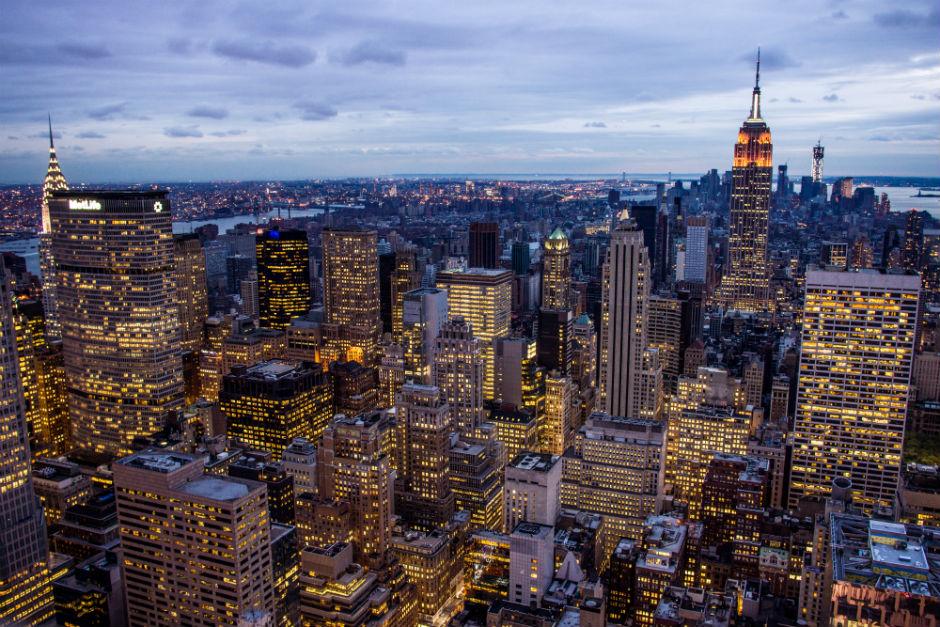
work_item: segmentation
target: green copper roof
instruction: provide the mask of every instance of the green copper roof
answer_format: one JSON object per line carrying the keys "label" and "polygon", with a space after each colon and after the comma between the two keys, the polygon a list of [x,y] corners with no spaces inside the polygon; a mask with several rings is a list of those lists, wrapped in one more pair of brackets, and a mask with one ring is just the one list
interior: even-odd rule
{"label": "green copper roof", "polygon": [[566,240],[567,238],[565,234],[560,227],[556,227],[556,228],[550,235],[548,239],[553,240]]}

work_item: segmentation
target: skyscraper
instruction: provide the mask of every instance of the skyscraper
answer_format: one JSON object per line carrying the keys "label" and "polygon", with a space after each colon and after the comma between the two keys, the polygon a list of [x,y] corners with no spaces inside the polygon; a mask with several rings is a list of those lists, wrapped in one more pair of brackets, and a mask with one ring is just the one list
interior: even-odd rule
{"label": "skyscraper", "polygon": [[52,226],[49,207],[49,202],[54,191],[68,190],[68,184],[60,168],[55,151],[50,114],[49,119],[49,162],[47,172],[43,184],[43,193],[41,211],[41,221],[39,237],[40,241],[39,250],[42,281],[43,307],[46,320],[46,331],[50,338],[61,338],[61,330],[57,310],[55,266],[51,242],[51,230]]}
{"label": "skyscraper", "polygon": [[204,251],[199,237],[194,234],[174,236],[175,274],[177,293],[177,301],[181,333],[181,348],[185,351],[195,351],[201,348],[204,322],[208,315],[206,268]]}
{"label": "skyscraper", "polygon": [[318,450],[318,488],[320,498],[344,500],[350,503],[353,542],[359,560],[375,555],[380,561],[390,546],[392,530],[394,470],[391,461],[382,446],[381,412],[374,412],[361,416],[337,416],[325,432]]}
{"label": "skyscraper", "polygon": [[203,457],[154,449],[149,449],[122,459],[113,465],[129,624],[159,627],[184,624],[225,625],[236,627],[242,615],[252,610],[274,613],[274,597],[267,494],[263,482],[205,474]]}
{"label": "skyscraper", "polygon": [[454,495],[451,489],[449,470],[450,435],[452,428],[449,408],[437,387],[407,383],[402,387],[396,407],[396,416],[398,433],[396,451],[398,477],[396,487],[396,513],[402,516],[411,525],[428,531],[445,525],[454,514]]}
{"label": "skyscraper", "polygon": [[0,622],[7,624],[40,622],[51,616],[52,592],[48,578],[46,528],[43,512],[33,486],[23,393],[19,372],[9,286],[5,276],[0,275]]}
{"label": "skyscraper", "polygon": [[570,250],[568,238],[560,228],[556,228],[544,242],[542,281],[542,307],[552,309],[569,309],[570,303],[569,293],[571,276],[570,261]]}
{"label": "skyscraper", "polygon": [[833,480],[838,477],[850,478],[856,502],[868,509],[892,505],[898,486],[918,310],[920,279],[917,275],[885,274],[870,269],[854,272],[807,271],[801,355],[798,382],[790,499],[791,508],[803,497],[825,498],[830,492]]}
{"label": "skyscraper", "polygon": [[419,288],[405,293],[402,300],[402,320],[401,341],[405,363],[404,376],[420,383],[431,383],[430,377],[436,339],[442,325],[446,322],[448,313],[447,291],[435,288]]}
{"label": "skyscraper", "polygon": [[[281,229],[273,225],[258,233],[256,241],[259,316],[261,327],[284,330],[289,326],[292,319],[306,314],[310,307],[310,284],[309,247],[306,231],[294,229]],[[236,288],[240,288],[240,280]]]}
{"label": "skyscraper", "polygon": [[373,365],[378,356],[377,348],[382,327],[380,304],[377,248],[377,235],[375,231],[350,228],[326,228],[322,234],[325,318],[327,323],[346,328],[349,333],[340,336],[359,339],[339,340],[340,348],[347,360]]}
{"label": "skyscraper", "polygon": [[685,256],[684,265],[684,275],[682,279],[688,282],[704,284],[707,278],[708,256],[708,243],[709,225],[707,216],[691,216],[686,219]]}
{"label": "skyscraper", "polygon": [[767,256],[769,209],[772,180],[772,147],[770,130],[760,115],[759,56],[750,113],[740,129],[734,151],[731,192],[729,249],[730,265],[722,281],[719,299],[726,308],[752,312],[765,311],[770,308],[769,273]]}
{"label": "skyscraper", "polygon": [[498,224],[491,222],[472,222],[469,228],[469,260],[468,264],[470,268],[499,269],[499,231]]}
{"label": "skyscraper", "polygon": [[604,266],[600,340],[600,393],[601,407],[612,415],[637,417],[641,415],[639,379],[643,366],[643,354],[647,346],[647,311],[650,286],[650,267],[647,249],[643,242],[643,234],[634,221],[624,216],[612,232],[608,256]]}
{"label": "skyscraper", "polygon": [[481,342],[481,353],[484,359],[484,399],[489,400],[495,399],[495,359],[493,339],[508,335],[510,328],[512,272],[508,270],[500,270],[472,268],[464,271],[460,270],[441,272],[437,275],[437,286],[447,290],[450,316],[460,316],[470,324],[475,335]]}
{"label": "skyscraper", "polygon": [[182,409],[183,389],[179,315],[174,282],[174,254],[170,204],[165,190],[141,191],[54,192],[49,203],[58,303],[74,439],[78,448],[118,455],[127,454],[134,437],[151,435],[163,426],[167,417]]}
{"label": "skyscraper", "polygon": [[432,378],[434,385],[439,388],[451,411],[453,426],[465,434],[472,434],[482,422],[484,417],[483,398],[483,388],[485,364],[479,339],[474,337],[471,325],[458,316],[442,325],[435,344]]}
{"label": "skyscraper", "polygon": [[420,283],[417,273],[417,259],[415,246],[401,244],[395,252],[395,268],[391,277],[392,321],[393,325],[392,332],[395,340],[400,342],[403,331],[403,314],[405,294],[419,287]]}
{"label": "skyscraper", "polygon": [[822,183],[824,160],[824,148],[821,144],[819,140],[813,149],[812,179],[813,183]]}

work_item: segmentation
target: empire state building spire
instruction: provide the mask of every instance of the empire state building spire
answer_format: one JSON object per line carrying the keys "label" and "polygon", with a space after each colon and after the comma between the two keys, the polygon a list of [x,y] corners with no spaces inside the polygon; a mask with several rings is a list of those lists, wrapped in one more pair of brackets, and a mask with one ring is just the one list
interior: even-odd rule
{"label": "empire state building spire", "polygon": [[760,79],[760,48],[758,48],[757,55],[756,68],[755,85],[753,90],[751,108],[749,118],[751,120],[761,120],[760,101],[760,96],[761,92],[759,83]]}
{"label": "empire state building spire", "polygon": [[49,233],[50,223],[48,203],[53,191],[68,189],[68,184],[60,168],[55,151],[51,121],[51,113],[48,118],[49,130],[49,162],[47,172],[43,185],[43,195],[41,211],[41,233]]}

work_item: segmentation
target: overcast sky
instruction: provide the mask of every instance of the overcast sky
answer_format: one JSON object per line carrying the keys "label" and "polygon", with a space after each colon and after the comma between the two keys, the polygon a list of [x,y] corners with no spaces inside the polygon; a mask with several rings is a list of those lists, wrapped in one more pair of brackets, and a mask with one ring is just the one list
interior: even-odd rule
{"label": "overcast sky", "polygon": [[762,46],[763,113],[773,132],[775,162],[788,162],[794,174],[808,173],[812,145],[820,136],[826,148],[826,174],[940,175],[940,0],[640,1],[408,1],[190,2],[111,0],[84,2],[3,0],[0,16],[0,182],[40,182],[46,168],[46,112],[52,113],[62,171],[73,182],[323,177],[407,173],[543,173],[692,172],[730,168],[733,138],[748,109],[756,47]]}

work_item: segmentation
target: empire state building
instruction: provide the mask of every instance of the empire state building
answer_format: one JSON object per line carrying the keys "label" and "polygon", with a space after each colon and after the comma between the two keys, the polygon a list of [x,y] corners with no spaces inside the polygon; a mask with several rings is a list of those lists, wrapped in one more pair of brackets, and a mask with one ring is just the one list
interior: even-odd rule
{"label": "empire state building", "polygon": [[772,147],[770,130],[761,116],[759,79],[760,59],[758,51],[756,78],[750,113],[740,129],[734,151],[730,208],[730,231],[729,244],[730,268],[723,278],[719,293],[719,300],[728,309],[750,312],[767,311],[770,307],[769,269],[767,261],[769,209],[772,177]]}

